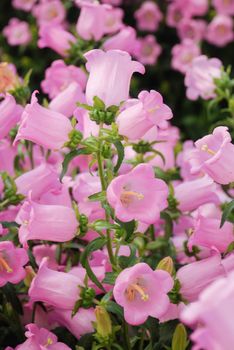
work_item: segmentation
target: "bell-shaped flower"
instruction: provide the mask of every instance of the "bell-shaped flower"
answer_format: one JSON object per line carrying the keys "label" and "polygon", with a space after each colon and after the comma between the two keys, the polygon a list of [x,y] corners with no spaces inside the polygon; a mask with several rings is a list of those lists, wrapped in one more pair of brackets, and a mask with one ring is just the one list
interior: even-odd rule
{"label": "bell-shaped flower", "polygon": [[19,105],[17,105],[15,100],[13,96],[7,93],[3,101],[0,102],[0,139],[3,139],[14,126],[16,125],[20,118],[23,108]]}

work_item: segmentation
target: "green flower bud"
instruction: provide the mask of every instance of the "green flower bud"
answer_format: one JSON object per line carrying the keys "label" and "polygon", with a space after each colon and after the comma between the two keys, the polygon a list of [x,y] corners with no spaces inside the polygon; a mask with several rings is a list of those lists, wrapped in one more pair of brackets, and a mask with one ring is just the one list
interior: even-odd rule
{"label": "green flower bud", "polygon": [[172,350],[186,350],[188,344],[187,337],[187,333],[185,328],[183,324],[178,324],[173,335],[172,342]]}

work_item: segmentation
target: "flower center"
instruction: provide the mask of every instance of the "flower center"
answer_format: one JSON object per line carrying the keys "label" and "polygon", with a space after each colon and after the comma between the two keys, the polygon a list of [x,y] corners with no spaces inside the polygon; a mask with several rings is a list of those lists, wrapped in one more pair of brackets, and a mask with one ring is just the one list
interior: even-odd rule
{"label": "flower center", "polygon": [[13,272],[13,270],[9,265],[6,260],[6,259],[3,258],[1,254],[0,256],[0,271],[7,271],[5,272],[9,273]]}
{"label": "flower center", "polygon": [[129,302],[130,301],[134,301],[136,297],[137,294],[139,294],[141,298],[142,301],[148,301],[149,297],[149,295],[145,293],[145,288],[140,285],[139,283],[137,283],[129,285],[125,292],[126,296]]}
{"label": "flower center", "polygon": [[133,191],[123,191],[121,194],[120,199],[121,203],[125,206],[127,206],[132,203],[134,199],[141,200],[144,198],[144,195],[140,193]]}
{"label": "flower center", "polygon": [[204,144],[201,148],[202,151],[204,151],[213,156],[214,154],[215,156],[216,152],[209,148],[207,144]]}
{"label": "flower center", "polygon": [[47,347],[53,344],[53,341],[50,337],[49,339],[48,337],[47,342],[44,346],[45,347]]}

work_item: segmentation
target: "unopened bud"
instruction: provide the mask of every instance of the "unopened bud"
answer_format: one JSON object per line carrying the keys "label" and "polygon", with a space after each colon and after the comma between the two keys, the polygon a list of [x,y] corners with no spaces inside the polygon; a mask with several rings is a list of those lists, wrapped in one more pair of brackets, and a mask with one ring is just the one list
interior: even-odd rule
{"label": "unopened bud", "polygon": [[187,333],[185,328],[183,324],[179,323],[181,324],[178,324],[173,335],[172,342],[172,350],[186,350],[188,344],[187,337]]}
{"label": "unopened bud", "polygon": [[98,335],[105,339],[112,335],[112,326],[110,317],[108,313],[104,307],[100,306],[96,306],[95,310],[96,322],[96,327]]}
{"label": "unopened bud", "polygon": [[163,270],[168,272],[171,275],[173,275],[174,269],[174,264],[172,258],[168,256],[168,257],[163,258],[158,264],[156,268],[157,269]]}
{"label": "unopened bud", "polygon": [[36,275],[36,274],[31,266],[27,266],[25,267],[26,275],[26,276],[24,280],[24,284],[29,288],[33,279]]}

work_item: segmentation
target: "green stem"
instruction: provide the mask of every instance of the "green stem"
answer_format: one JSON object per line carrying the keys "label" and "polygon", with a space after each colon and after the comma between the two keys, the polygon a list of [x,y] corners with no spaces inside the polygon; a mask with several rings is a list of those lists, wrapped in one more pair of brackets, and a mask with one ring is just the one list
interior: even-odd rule
{"label": "green stem", "polygon": [[143,350],[144,343],[145,337],[145,329],[143,329],[142,332],[139,346],[139,350]]}
{"label": "green stem", "polygon": [[152,223],[149,228],[149,231],[152,242],[153,240],[154,242],[155,238],[154,226]]}
{"label": "green stem", "polygon": [[131,350],[131,347],[129,335],[128,324],[127,325],[126,321],[124,321],[123,326],[123,333],[126,346],[126,350]]}

